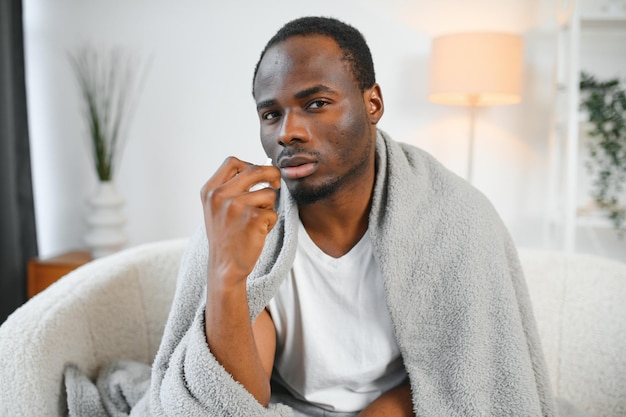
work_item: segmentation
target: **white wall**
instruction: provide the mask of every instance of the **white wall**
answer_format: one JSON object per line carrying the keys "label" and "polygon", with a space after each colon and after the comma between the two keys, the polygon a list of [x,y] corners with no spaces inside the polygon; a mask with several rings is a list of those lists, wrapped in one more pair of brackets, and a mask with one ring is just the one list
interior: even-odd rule
{"label": "white wall", "polygon": [[496,30],[520,33],[525,37],[525,87],[522,105],[480,109],[476,128],[475,185],[486,193],[505,220],[518,244],[537,247],[546,246],[544,223],[546,203],[547,148],[552,102],[552,75],[554,48],[553,0],[445,0],[441,1],[377,0],[319,0],[313,4],[281,0],[263,2],[182,0],[176,2],[165,0],[55,0],[24,0],[28,103],[36,210],[40,254],[44,256],[83,246],[85,200],[95,189],[96,181],[89,155],[77,88],[66,54],[87,41],[95,45],[124,45],[152,57],[152,66],[129,133],[129,139],[116,181],[127,202],[129,245],[191,234],[203,221],[198,190],[227,155],[233,154],[256,163],[265,159],[258,140],[258,124],[250,92],[252,70],[266,41],[282,24],[293,18],[310,14],[335,16],[352,24],[362,31],[371,47],[387,110],[379,126],[397,138],[428,150],[459,175],[465,174],[468,121],[467,109],[437,105],[427,102],[428,57],[432,35],[463,30]]}

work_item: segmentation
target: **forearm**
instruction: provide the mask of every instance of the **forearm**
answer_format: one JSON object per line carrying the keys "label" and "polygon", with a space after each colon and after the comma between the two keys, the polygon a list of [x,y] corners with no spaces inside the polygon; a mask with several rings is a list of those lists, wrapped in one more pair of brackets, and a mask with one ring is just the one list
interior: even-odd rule
{"label": "forearm", "polygon": [[262,365],[256,345],[249,316],[249,310],[247,301],[245,281],[238,285],[226,288],[219,285],[208,285],[207,296],[207,307],[205,313],[205,331],[209,348],[215,357],[229,373],[251,393],[262,405],[267,407],[271,394],[269,378]]}
{"label": "forearm", "polygon": [[358,417],[414,417],[412,402],[411,391],[409,382],[407,381],[400,385],[384,393],[359,414]]}
{"label": "forearm", "polygon": [[[278,216],[275,210],[276,191],[280,186],[280,172],[276,167],[256,166],[231,157],[227,159],[224,163],[202,188],[201,193],[207,237],[209,244],[209,254],[207,268],[207,300],[205,314],[205,333],[208,345],[216,360],[263,405],[268,405],[271,394],[269,380],[273,360],[275,337],[271,338],[274,328],[271,319],[261,321],[258,330],[255,322],[255,331],[251,324],[246,291],[246,280],[261,254],[266,237],[276,223]],[[260,182],[267,182],[272,186],[251,193],[249,188]],[[254,339],[256,332],[262,342],[259,347]],[[262,362],[259,349],[264,353]]]}

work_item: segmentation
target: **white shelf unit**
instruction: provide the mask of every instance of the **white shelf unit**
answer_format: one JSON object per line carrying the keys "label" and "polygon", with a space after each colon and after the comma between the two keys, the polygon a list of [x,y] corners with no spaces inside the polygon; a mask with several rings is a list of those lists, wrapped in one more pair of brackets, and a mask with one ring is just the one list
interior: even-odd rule
{"label": "white shelf unit", "polygon": [[581,24],[585,27],[588,26],[600,26],[615,25],[622,26],[626,20],[626,12],[622,12],[613,14],[603,13],[582,13],[580,17]]}
{"label": "white shelf unit", "polygon": [[[557,14],[557,46],[554,78],[555,90],[555,111],[549,148],[550,158],[550,196],[549,239],[554,247],[571,253],[577,250],[577,229],[583,229],[587,240],[594,240],[593,245],[597,252],[602,252],[602,245],[599,239],[590,239],[594,229],[601,228],[607,229],[612,227],[610,222],[597,213],[585,209],[592,200],[588,196],[589,186],[584,167],[585,154],[586,150],[584,129],[585,123],[581,119],[579,108],[580,96],[579,90],[580,72],[586,70],[603,79],[607,76],[624,76],[626,71],[626,3],[623,11],[585,10],[583,2],[574,0],[559,0]],[[596,63],[598,56],[613,54],[602,50],[603,43],[599,42],[596,49],[590,53],[588,46],[590,42],[601,40],[605,36],[613,37],[610,41],[615,44],[616,35],[621,41],[622,55],[624,64],[618,74],[599,73],[588,65]],[[619,65],[604,65],[612,70],[620,70]]]}

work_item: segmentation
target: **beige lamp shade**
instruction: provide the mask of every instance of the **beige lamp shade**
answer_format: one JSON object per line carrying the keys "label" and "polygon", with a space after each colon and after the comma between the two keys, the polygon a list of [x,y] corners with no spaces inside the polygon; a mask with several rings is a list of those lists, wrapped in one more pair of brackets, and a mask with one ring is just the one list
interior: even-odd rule
{"label": "beige lamp shade", "polygon": [[460,33],[440,36],[434,39],[432,49],[430,73],[430,85],[429,100],[436,103],[455,105],[471,105],[482,106],[511,104],[518,103],[521,99],[523,58],[523,43],[520,36],[506,33]]}

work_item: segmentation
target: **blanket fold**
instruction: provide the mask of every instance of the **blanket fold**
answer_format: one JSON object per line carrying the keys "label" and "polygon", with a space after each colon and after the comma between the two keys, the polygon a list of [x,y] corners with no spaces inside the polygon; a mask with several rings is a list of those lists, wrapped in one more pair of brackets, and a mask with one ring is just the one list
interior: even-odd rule
{"label": "blanket fold", "polygon": [[136,407],[144,398],[150,384],[151,369],[149,365],[133,361],[122,361],[114,362],[100,370],[95,384],[88,379],[77,366],[72,364],[67,367],[64,373],[64,383],[66,387],[68,408],[68,416],[73,417],[80,417],[84,416],[95,417],[127,417],[132,409]]}
{"label": "blanket fold", "polygon": [[[376,259],[383,275],[387,302],[393,322],[395,335],[410,379],[415,413],[419,416],[556,416],[538,335],[516,250],[506,230],[494,209],[484,196],[419,149],[395,142],[379,130],[376,147],[377,173],[369,224],[369,230]],[[146,396],[131,412],[130,416],[259,416],[276,417],[293,415],[289,407],[279,404],[264,408],[218,363],[209,350],[204,331],[204,316],[208,246],[203,227],[193,238],[183,258],[174,300],[161,345],[152,367],[151,386]],[[267,238],[262,255],[248,280],[248,298],[252,321],[267,304],[291,267],[295,255],[298,213],[296,206],[284,185],[278,203],[279,221]]]}

